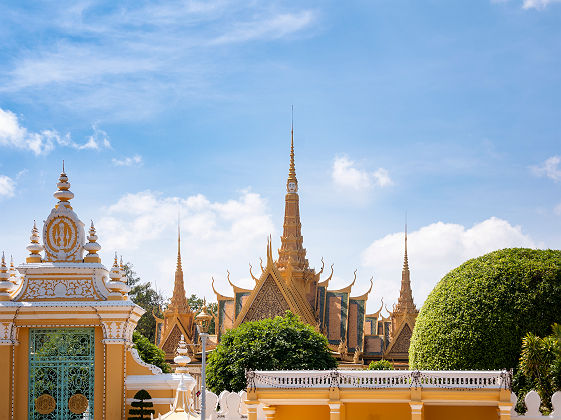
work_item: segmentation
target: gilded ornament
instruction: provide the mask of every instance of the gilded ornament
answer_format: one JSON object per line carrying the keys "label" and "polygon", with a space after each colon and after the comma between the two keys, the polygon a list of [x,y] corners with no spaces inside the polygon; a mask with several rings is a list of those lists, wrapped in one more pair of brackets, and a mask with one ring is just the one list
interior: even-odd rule
{"label": "gilded ornament", "polygon": [[88,399],[82,394],[74,394],[69,398],[68,405],[70,411],[75,414],[81,414],[85,412],[87,410],[88,406]]}
{"label": "gilded ornament", "polygon": [[43,415],[49,414],[55,410],[56,406],[56,401],[51,395],[45,394],[40,395],[35,401],[35,408],[37,412]]}

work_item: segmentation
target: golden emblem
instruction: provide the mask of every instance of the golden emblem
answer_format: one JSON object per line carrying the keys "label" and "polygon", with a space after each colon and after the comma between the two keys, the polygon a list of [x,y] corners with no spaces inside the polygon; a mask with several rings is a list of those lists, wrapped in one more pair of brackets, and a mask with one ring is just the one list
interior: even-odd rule
{"label": "golden emblem", "polygon": [[75,414],[81,414],[85,412],[87,410],[88,406],[88,399],[82,394],[74,394],[69,398],[68,405],[70,411]]}
{"label": "golden emblem", "polygon": [[51,395],[45,394],[40,395],[35,401],[35,408],[37,412],[44,415],[50,413],[54,411],[56,407],[56,401]]}

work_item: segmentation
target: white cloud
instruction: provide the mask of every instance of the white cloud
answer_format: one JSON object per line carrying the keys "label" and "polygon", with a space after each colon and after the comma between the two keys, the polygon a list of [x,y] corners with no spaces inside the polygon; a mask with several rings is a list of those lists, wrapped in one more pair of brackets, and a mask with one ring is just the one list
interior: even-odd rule
{"label": "white cloud", "polygon": [[561,181],[561,169],[560,165],[561,161],[561,156],[552,156],[544,161],[541,165],[535,166],[531,168],[536,175],[541,176],[545,176],[557,182]]}
{"label": "white cloud", "polygon": [[522,7],[525,9],[529,9],[533,8],[535,9],[542,10],[546,8],[549,4],[557,3],[561,1],[561,0],[524,0],[523,5]]}
{"label": "white cloud", "polygon": [[244,42],[257,39],[277,39],[301,30],[309,26],[313,21],[315,17],[314,13],[308,9],[294,14],[288,13],[284,14],[280,14],[264,20],[256,20],[239,24],[232,30],[210,41],[211,45],[235,43]]}
{"label": "white cloud", "polygon": [[132,262],[144,280],[153,281],[169,295],[173,288],[173,273],[175,269],[177,220],[179,211],[181,218],[181,248],[187,293],[195,293],[211,297],[210,279],[213,274],[217,280],[217,287],[228,291],[224,274],[228,268],[249,277],[247,256],[264,255],[267,235],[275,231],[264,199],[258,194],[243,190],[237,198],[223,202],[214,202],[200,194],[183,198],[166,196],[150,191],[125,195],[106,209],[106,215],[96,223],[100,244],[109,257],[115,250],[123,252],[125,261],[133,256]]}
{"label": "white cloud", "polygon": [[[482,255],[491,251],[508,247],[526,247],[535,248],[536,244],[529,236],[523,233],[521,227],[511,225],[508,221],[493,217],[468,228],[458,224],[438,222],[421,228],[408,234],[408,249],[412,286],[417,306],[419,307],[436,284],[447,272],[469,259]],[[374,288],[372,296],[374,300],[383,297],[388,306],[396,302],[400,288],[404,242],[403,233],[393,233],[373,242],[362,254],[362,264],[374,270]]]}
{"label": "white cloud", "polygon": [[9,177],[5,175],[0,175],[0,198],[3,197],[7,198],[12,197],[14,196],[15,188],[15,184],[14,180]]}
{"label": "white cloud", "polygon": [[131,157],[126,157],[123,159],[118,159],[114,158],[113,157],[112,162],[114,166],[138,166],[142,165],[143,161],[142,157],[140,155],[136,154]]}
{"label": "white cloud", "polygon": [[[524,9],[533,9],[542,10],[546,8],[549,4],[557,3],[561,2],[561,0],[523,0],[522,7]],[[506,3],[510,1],[511,0],[491,0],[492,3]]]}
{"label": "white cloud", "polygon": [[52,151],[57,145],[74,148],[79,150],[90,149],[110,148],[110,144],[108,139],[106,133],[94,126],[93,128],[94,132],[88,139],[87,143],[81,144],[75,143],[71,138],[70,134],[61,135],[55,130],[44,130],[40,132],[31,132],[21,125],[16,114],[8,110],[4,110],[0,108],[0,146],[5,146],[30,151],[36,155],[45,155]]}
{"label": "white cloud", "polygon": [[[35,24],[35,30],[58,35],[13,52],[12,59],[0,65],[0,92],[16,96],[23,95],[37,102],[49,102],[56,98],[57,105],[97,113],[96,118],[140,119],[161,109],[172,99],[204,95],[212,97],[225,94],[213,89],[215,80],[226,72],[248,70],[242,65],[224,65],[231,51],[216,53],[215,48],[227,45],[232,48],[254,41],[274,41],[300,34],[315,23],[317,12],[296,6],[285,8],[270,2],[234,2],[222,0],[200,2],[177,0],[156,3],[136,2],[116,8],[100,8],[89,2],[82,2],[73,6],[53,4],[39,13],[31,9],[12,14]],[[7,13],[9,24],[5,25],[8,31],[19,24]]]}
{"label": "white cloud", "polygon": [[554,209],[554,213],[557,215],[561,215],[561,202],[555,206]]}
{"label": "white cloud", "polygon": [[350,189],[356,191],[362,191],[367,190],[374,186],[385,187],[393,184],[388,171],[382,167],[372,173],[355,167],[356,163],[345,156],[339,156],[334,159],[332,171],[332,178],[335,185],[340,188],[345,189]]}

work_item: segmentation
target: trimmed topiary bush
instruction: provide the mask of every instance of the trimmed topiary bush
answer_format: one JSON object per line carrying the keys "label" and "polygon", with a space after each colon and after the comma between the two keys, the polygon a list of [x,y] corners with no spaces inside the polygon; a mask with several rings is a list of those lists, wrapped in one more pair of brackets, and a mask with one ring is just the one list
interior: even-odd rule
{"label": "trimmed topiary bush", "polygon": [[420,312],[413,333],[409,354],[411,369],[489,369],[516,368],[520,356],[523,337],[529,332],[542,336],[547,335],[555,322],[561,322],[561,251],[514,248],[499,250],[468,261],[445,275],[429,295]]}
{"label": "trimmed topiary bush", "polygon": [[388,360],[382,359],[380,360],[371,362],[368,367],[368,370],[394,370],[394,368],[392,364]]}
{"label": "trimmed topiary bush", "polygon": [[244,323],[238,327],[227,332],[223,335],[219,344],[209,357],[207,368],[207,385],[217,396],[224,390],[237,392],[246,388],[246,380],[245,373],[246,369],[263,370],[334,369],[338,364],[329,350],[326,337],[310,326],[300,321],[297,316],[287,311],[284,317],[277,316],[273,319],[266,319]]}

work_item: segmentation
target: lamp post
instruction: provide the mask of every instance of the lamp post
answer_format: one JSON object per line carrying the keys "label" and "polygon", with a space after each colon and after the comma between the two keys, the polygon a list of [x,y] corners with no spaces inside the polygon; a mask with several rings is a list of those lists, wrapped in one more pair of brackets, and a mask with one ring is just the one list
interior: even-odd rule
{"label": "lamp post", "polygon": [[206,412],[206,374],[205,370],[206,358],[206,341],[208,337],[208,332],[210,321],[212,317],[207,311],[206,302],[204,302],[201,312],[195,317],[195,321],[197,325],[202,345],[201,388],[201,420],[205,420]]}

